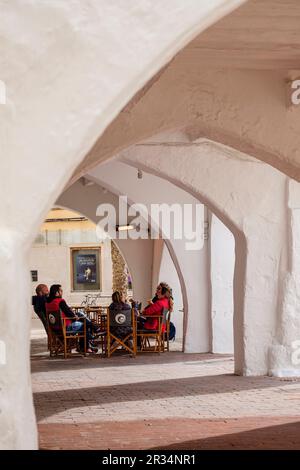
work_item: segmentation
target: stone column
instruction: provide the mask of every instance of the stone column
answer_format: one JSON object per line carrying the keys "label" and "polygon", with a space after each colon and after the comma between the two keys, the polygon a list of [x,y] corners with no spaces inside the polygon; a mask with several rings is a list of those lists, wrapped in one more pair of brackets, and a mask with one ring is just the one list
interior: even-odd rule
{"label": "stone column", "polygon": [[38,444],[37,437],[37,431],[33,406],[30,372],[30,316],[28,315],[29,307],[30,283],[28,267],[28,261],[24,254],[23,241],[17,233],[2,229],[0,233],[0,262],[1,266],[0,275],[1,296],[0,311],[0,346],[0,431],[1,435],[0,444],[0,449],[13,449],[20,450],[37,448]]}
{"label": "stone column", "polygon": [[281,377],[290,376],[300,376],[300,184],[292,180],[288,180],[288,198],[286,222],[287,241],[286,248],[282,255],[280,270],[281,287],[278,293],[278,318],[275,338],[272,346],[269,351],[270,369],[269,374]]}
{"label": "stone column", "polygon": [[113,291],[117,291],[124,292],[127,296],[127,286],[128,288],[127,278],[126,265],[124,259],[121,254],[119,250],[112,240],[111,247],[112,262],[113,270]]}
{"label": "stone column", "polygon": [[[279,274],[282,251],[286,241],[284,231],[284,199],[281,204],[274,208],[270,213],[269,220],[261,218],[258,214],[245,221],[246,242],[245,259],[245,285],[241,286],[242,290],[238,295],[244,296],[243,305],[243,314],[238,321],[242,321],[240,331],[244,335],[242,339],[244,350],[243,366],[238,371],[244,375],[267,375],[270,369],[269,358],[269,351],[276,335],[276,320],[278,308],[278,293],[280,286],[280,279]],[[235,310],[235,316],[241,313]]]}
{"label": "stone column", "polygon": [[233,312],[234,308],[233,301],[233,284],[235,257],[235,246],[233,234],[227,228],[214,214],[211,214],[210,223],[210,269],[211,291],[211,311],[212,353],[233,353]]}

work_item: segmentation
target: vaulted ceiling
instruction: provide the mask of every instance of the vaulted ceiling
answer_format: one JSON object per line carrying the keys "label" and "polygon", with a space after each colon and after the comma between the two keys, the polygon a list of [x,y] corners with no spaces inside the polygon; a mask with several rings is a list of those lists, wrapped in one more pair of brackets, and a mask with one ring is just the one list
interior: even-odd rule
{"label": "vaulted ceiling", "polygon": [[[156,86],[162,79],[166,81],[166,76],[176,77],[178,81],[187,80],[189,75],[199,74],[199,93],[203,92],[203,80],[201,81],[201,74],[214,71],[227,70],[227,81],[229,72],[248,71],[268,72],[280,75],[282,80],[286,76],[290,76],[300,70],[300,36],[299,32],[300,18],[300,0],[249,0],[246,3],[202,33],[187,46],[142,89],[138,92],[95,144],[73,176],[72,181],[84,174],[86,169],[90,168],[98,162],[107,158],[120,148],[132,143],[124,135],[120,137],[120,129],[124,128],[124,112],[126,116],[126,127],[131,130],[137,125],[134,121],[137,107],[139,110],[139,119],[143,118],[147,120],[153,111],[149,105],[149,97]],[[287,173],[298,178],[300,174],[298,171],[288,170]],[[170,98],[166,104],[172,114],[172,102]],[[165,101],[165,94],[161,95],[161,101]],[[177,95],[171,99],[176,103]],[[274,164],[278,168],[284,168],[279,164]],[[144,104],[145,94],[148,98]],[[141,112],[143,105],[145,109]]]}

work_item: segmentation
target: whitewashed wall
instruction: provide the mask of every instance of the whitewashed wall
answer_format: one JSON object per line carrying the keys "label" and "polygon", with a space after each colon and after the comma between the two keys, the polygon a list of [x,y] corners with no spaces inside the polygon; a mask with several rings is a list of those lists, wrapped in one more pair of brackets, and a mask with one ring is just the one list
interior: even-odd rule
{"label": "whitewashed wall", "polygon": [[217,353],[233,353],[234,346],[233,341],[233,283],[235,256],[235,247],[234,238],[232,234],[228,229],[215,215],[211,214],[210,221],[210,267],[211,289],[211,310],[212,332],[212,352]]}
{"label": "whitewashed wall", "polygon": [[200,2],[196,0],[166,0],[162,1],[134,0],[128,4],[122,0],[92,0],[85,2],[67,0],[53,1],[1,1],[1,49],[0,60],[1,80],[6,83],[7,101],[0,109],[1,156],[1,179],[0,192],[2,229],[0,233],[0,263],[8,268],[0,274],[1,295],[0,318],[3,327],[0,338],[6,348],[9,361],[1,366],[0,383],[0,449],[34,449],[38,447],[37,430],[34,412],[30,376],[29,353],[30,323],[26,311],[29,306],[28,294],[30,287],[28,271],[28,259],[30,246],[41,223],[71,175],[96,140],[133,95],[182,48],[199,33],[243,2],[239,0],[213,0]]}

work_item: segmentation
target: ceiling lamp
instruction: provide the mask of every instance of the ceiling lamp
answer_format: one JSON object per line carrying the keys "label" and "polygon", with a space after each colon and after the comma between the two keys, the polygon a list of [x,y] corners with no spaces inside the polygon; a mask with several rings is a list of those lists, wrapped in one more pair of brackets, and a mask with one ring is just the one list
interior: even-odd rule
{"label": "ceiling lamp", "polygon": [[129,224],[127,225],[118,225],[116,226],[116,230],[117,232],[124,231],[132,230],[136,227],[133,225]]}

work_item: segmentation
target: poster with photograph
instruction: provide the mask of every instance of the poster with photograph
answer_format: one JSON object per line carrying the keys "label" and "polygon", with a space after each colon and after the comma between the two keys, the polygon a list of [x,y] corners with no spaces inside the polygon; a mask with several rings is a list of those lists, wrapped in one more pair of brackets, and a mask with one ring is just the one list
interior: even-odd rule
{"label": "poster with photograph", "polygon": [[77,283],[85,283],[96,283],[97,274],[97,270],[96,255],[94,254],[79,254],[76,258],[76,263]]}
{"label": "poster with photograph", "polygon": [[72,285],[74,291],[79,290],[83,291],[94,290],[100,290],[100,248],[92,249],[77,249],[71,248],[72,266]]}

